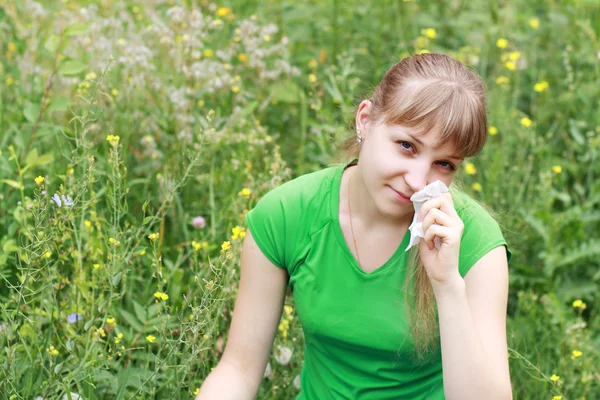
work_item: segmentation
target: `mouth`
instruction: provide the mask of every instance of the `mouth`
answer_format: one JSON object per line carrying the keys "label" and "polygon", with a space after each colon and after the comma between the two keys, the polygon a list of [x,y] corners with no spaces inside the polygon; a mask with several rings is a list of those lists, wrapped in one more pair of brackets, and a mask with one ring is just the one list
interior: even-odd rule
{"label": "mouth", "polygon": [[398,196],[404,200],[409,201],[410,201],[410,196],[408,196],[404,194],[403,193],[396,190],[390,186],[388,185],[392,191],[394,191]]}

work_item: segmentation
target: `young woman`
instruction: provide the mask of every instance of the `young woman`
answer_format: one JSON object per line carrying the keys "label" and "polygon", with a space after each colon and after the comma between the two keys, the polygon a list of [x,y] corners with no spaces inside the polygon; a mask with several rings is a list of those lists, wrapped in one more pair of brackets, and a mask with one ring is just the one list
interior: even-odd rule
{"label": "young woman", "polygon": [[[241,281],[225,351],[218,365],[206,379],[196,399],[253,399],[258,391],[280,319],[286,286],[292,289],[297,313],[304,329],[306,345],[300,396],[301,400],[356,399],[490,400],[512,398],[506,338],[506,312],[508,292],[508,261],[511,255],[497,222],[478,203],[451,185],[460,163],[479,152],[487,139],[487,127],[484,88],[480,78],[456,60],[440,54],[423,54],[403,59],[388,71],[370,99],[361,101],[355,115],[356,135],[346,146],[355,157],[348,163],[303,175],[267,193],[246,217],[249,230],[242,248]],[[423,224],[424,238],[407,252],[415,207],[409,197],[435,181],[441,181],[451,190],[422,204],[418,218]]]}

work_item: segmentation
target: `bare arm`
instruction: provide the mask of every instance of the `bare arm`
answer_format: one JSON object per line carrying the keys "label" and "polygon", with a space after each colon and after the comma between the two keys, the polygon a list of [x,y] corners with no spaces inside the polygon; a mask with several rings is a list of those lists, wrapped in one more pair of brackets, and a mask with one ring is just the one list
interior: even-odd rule
{"label": "bare arm", "polygon": [[289,279],[287,271],[276,266],[265,257],[248,230],[242,247],[240,283],[225,351],[217,366],[204,381],[195,400],[220,399],[233,399],[237,400],[254,399],[259,389],[281,316],[286,287]]}

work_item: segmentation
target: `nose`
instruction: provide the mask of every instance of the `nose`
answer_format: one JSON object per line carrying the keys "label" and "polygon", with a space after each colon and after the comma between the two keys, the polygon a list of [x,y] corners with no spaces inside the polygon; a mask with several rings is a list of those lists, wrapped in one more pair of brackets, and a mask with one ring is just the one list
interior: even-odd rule
{"label": "nose", "polygon": [[409,171],[405,174],[405,180],[407,184],[411,189],[413,193],[417,192],[423,189],[427,184],[429,169],[426,165],[414,165],[414,167]]}

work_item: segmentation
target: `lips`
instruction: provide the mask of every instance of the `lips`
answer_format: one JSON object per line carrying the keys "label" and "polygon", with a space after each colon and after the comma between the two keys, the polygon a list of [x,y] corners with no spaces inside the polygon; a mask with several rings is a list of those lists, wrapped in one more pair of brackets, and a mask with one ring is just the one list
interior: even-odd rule
{"label": "lips", "polygon": [[409,201],[410,201],[410,196],[408,196],[403,193],[398,191],[392,187],[388,185],[388,187],[398,194],[398,196],[402,197],[404,200]]}
{"label": "lips", "polygon": [[396,190],[390,186],[391,189],[393,190],[397,193],[404,198],[408,200],[410,200],[410,197],[412,196],[408,196],[404,194],[403,193]]}

